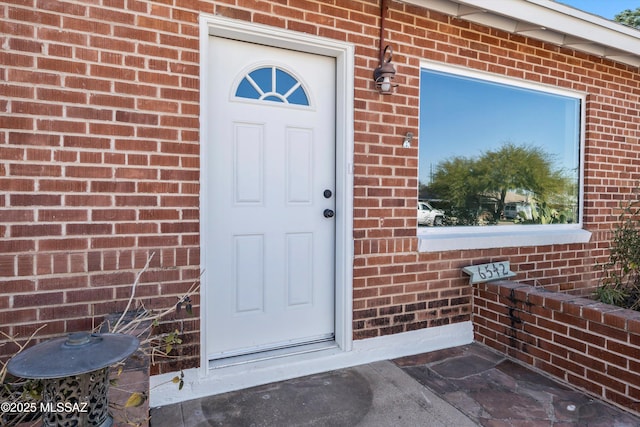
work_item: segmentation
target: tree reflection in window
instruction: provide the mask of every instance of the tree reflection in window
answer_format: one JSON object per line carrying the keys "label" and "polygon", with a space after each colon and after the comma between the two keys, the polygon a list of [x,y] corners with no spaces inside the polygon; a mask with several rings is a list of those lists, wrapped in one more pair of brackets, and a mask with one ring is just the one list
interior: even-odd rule
{"label": "tree reflection in window", "polygon": [[464,74],[456,74],[424,68],[421,73],[420,150],[420,199],[426,200],[445,213],[445,225],[458,226],[533,224],[566,224],[579,222],[581,110],[582,97],[559,90],[547,90],[526,84],[518,85],[496,79],[488,80]]}
{"label": "tree reflection in window", "polygon": [[287,72],[275,66],[269,66],[256,69],[247,74],[240,82],[236,90],[235,96],[237,97],[258,100],[263,100],[279,103],[309,106],[309,99],[300,81]]}

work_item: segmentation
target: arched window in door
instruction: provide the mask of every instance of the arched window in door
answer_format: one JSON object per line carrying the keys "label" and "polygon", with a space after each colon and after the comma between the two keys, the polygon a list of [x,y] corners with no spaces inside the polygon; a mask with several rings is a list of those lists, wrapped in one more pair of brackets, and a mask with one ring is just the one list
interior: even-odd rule
{"label": "arched window in door", "polygon": [[235,97],[249,99],[270,101],[272,102],[305,106],[309,106],[309,99],[302,83],[288,72],[276,66],[269,66],[256,69],[248,73],[239,83],[235,93]]}

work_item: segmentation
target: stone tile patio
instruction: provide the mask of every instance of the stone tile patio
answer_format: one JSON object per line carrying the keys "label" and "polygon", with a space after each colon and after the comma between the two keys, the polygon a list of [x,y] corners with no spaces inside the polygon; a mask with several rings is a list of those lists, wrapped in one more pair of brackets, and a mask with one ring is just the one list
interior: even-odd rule
{"label": "stone tile patio", "polygon": [[640,426],[640,418],[549,378],[507,358],[480,344],[474,344],[398,359],[393,361],[412,377],[480,425],[490,427],[517,426],[542,426],[565,427],[572,426],[607,427]]}
{"label": "stone tile patio", "polygon": [[489,427],[640,427],[640,417],[608,404],[554,380],[512,360],[479,343],[469,345],[343,369],[188,401],[151,410],[151,427],[262,426],[388,427],[392,426],[431,427],[470,427],[474,425]]}

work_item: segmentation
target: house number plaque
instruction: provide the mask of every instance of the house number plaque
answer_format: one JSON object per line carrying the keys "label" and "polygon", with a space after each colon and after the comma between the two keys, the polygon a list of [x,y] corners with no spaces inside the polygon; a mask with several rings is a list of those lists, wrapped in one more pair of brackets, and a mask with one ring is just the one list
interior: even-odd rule
{"label": "house number plaque", "polygon": [[509,261],[502,261],[498,262],[495,262],[484,264],[470,266],[462,268],[464,272],[470,275],[470,284],[479,283],[502,279],[515,276],[517,274],[509,270],[510,268]]}

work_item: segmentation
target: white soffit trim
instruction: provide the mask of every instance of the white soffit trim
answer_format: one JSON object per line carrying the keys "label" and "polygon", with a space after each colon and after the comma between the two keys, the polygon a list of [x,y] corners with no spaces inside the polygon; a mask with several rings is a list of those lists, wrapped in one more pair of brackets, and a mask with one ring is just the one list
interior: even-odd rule
{"label": "white soffit trim", "polygon": [[640,31],[606,19],[551,0],[400,0],[406,3],[433,10],[476,23],[515,33],[613,60],[637,67],[640,66]]}

